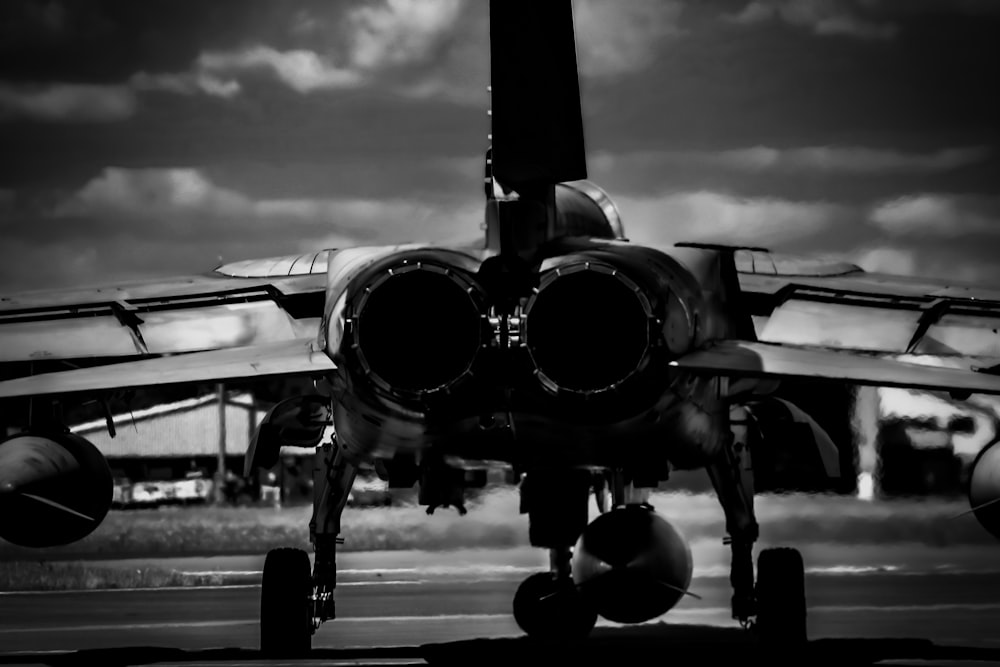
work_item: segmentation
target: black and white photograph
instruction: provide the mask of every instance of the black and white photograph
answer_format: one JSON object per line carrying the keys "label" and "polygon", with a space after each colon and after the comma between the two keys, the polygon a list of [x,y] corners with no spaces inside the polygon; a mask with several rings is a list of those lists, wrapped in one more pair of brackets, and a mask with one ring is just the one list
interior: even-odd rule
{"label": "black and white photograph", "polygon": [[981,0],[3,0],[0,4],[0,665],[526,665],[531,664],[1000,665],[1000,1]]}

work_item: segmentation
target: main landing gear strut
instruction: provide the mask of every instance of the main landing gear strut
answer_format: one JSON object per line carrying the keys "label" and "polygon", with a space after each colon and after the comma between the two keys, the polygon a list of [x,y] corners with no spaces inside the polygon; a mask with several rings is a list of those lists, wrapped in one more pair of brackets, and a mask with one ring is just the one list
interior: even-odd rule
{"label": "main landing gear strut", "polygon": [[260,646],[262,652],[270,656],[299,657],[310,652],[312,636],[323,622],[335,618],[336,546],[343,543],[340,537],[341,517],[357,473],[357,466],[349,460],[342,447],[334,440],[317,449],[314,468],[314,507],[309,532],[315,555],[311,571],[308,554],[302,549],[282,548],[273,550],[267,555],[263,572],[260,617]]}
{"label": "main landing gear strut", "polygon": [[733,436],[724,448],[719,458],[708,466],[707,470],[726,517],[727,542],[731,548],[732,615],[744,628],[753,630],[762,640],[787,642],[805,642],[807,637],[803,562],[800,552],[791,548],[772,548],[763,550],[758,557],[756,586],[754,581],[753,548],[760,532],[754,513],[754,483],[746,437],[747,415],[743,408],[736,406],[732,412],[731,424]]}
{"label": "main landing gear strut", "polygon": [[[586,637],[595,626],[598,613],[581,592],[581,584],[573,578],[573,547],[587,526],[589,497],[594,491],[600,509],[648,508],[648,490],[626,485],[618,472],[605,486],[590,470],[533,470],[521,483],[522,513],[529,513],[530,544],[550,550],[550,570],[532,575],[521,584],[513,600],[514,619],[529,636],[546,639],[572,639]],[[260,647],[269,656],[296,657],[309,652],[314,631],[324,622],[335,618],[336,548],[340,544],[341,516],[358,469],[335,439],[317,450],[314,469],[314,505],[310,531],[315,557],[311,568],[308,554],[300,549],[276,549],[268,553],[264,568],[261,597]],[[707,469],[725,514],[731,552],[732,617],[765,640],[786,643],[803,642],[806,638],[806,614],[803,561],[795,549],[765,549],[759,554],[755,583],[752,551],[759,534],[753,506],[753,476],[739,422],[734,422],[734,437]],[[611,614],[606,608],[601,614],[626,618],[623,622],[638,622],[625,606]],[[677,595],[687,594],[682,572],[671,587]]]}

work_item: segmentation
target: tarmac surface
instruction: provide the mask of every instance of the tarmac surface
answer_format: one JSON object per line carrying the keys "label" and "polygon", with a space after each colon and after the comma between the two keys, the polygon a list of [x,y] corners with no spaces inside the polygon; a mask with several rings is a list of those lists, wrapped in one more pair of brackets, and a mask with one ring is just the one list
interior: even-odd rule
{"label": "tarmac surface", "polygon": [[[777,657],[831,664],[870,664],[877,659],[910,660],[896,664],[1000,664],[1000,572],[987,569],[865,568],[848,565],[821,567],[807,575],[810,643],[805,647],[762,647],[729,617],[729,578],[712,569],[697,573],[690,589],[702,599],[687,597],[664,617],[643,626],[623,627],[601,621],[592,638],[581,644],[541,646],[525,641],[511,615],[511,600],[520,581],[537,567],[538,552],[470,552],[461,556],[399,552],[343,555],[337,619],[322,626],[314,637],[310,661],[326,664],[508,664],[550,652],[575,661],[617,661],[645,650],[670,653],[669,663],[744,660],[754,651],[761,650],[772,665]],[[245,583],[216,587],[143,590],[16,593],[0,593],[0,664],[256,664],[263,659],[258,653],[259,572],[252,569],[258,558],[206,562],[186,561],[181,569],[249,567],[224,570]],[[795,651],[812,650],[808,658]]]}

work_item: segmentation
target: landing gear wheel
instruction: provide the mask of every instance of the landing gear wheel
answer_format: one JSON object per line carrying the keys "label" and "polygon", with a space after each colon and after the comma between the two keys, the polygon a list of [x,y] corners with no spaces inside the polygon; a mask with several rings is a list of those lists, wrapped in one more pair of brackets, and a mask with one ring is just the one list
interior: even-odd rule
{"label": "landing gear wheel", "polygon": [[529,576],[519,587],[513,599],[513,612],[515,620],[524,632],[532,638],[559,640],[585,638],[595,626],[598,614],[586,604],[572,582],[560,582],[550,573],[544,572]]}
{"label": "landing gear wheel", "polygon": [[271,656],[300,657],[310,652],[313,631],[311,594],[312,590],[311,568],[308,554],[301,549],[280,548],[272,550],[267,554],[263,570],[260,613],[260,647],[262,652]]}
{"label": "landing gear wheel", "polygon": [[799,551],[792,548],[773,548],[764,550],[759,554],[756,591],[757,611],[754,629],[763,641],[784,643],[802,643],[807,640],[806,619],[806,609],[803,560]]}

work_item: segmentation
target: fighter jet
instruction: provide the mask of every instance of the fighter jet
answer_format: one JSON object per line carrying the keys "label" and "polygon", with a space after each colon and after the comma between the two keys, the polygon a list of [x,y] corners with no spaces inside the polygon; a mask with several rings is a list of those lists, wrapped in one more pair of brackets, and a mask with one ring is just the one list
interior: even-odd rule
{"label": "fighter jet", "polygon": [[[273,655],[308,652],[317,627],[335,618],[336,557],[344,508],[359,467],[372,465],[393,486],[421,485],[421,499],[429,508],[452,503],[464,480],[448,472],[451,459],[507,462],[517,477],[532,546],[549,550],[551,567],[524,580],[512,601],[515,620],[533,638],[584,638],[600,618],[638,624],[665,614],[690,592],[693,556],[680,533],[649,504],[649,493],[677,470],[707,470],[724,512],[732,556],[732,618],[768,639],[805,640],[804,566],[795,548],[767,548],[752,562],[759,526],[754,512],[755,476],[766,476],[767,456],[750,465],[748,441],[767,449],[768,420],[787,418],[807,425],[814,435],[798,444],[815,448],[827,474],[838,472],[824,430],[792,402],[769,403],[783,380],[803,378],[837,384],[908,387],[963,395],[1000,393],[1000,291],[869,274],[853,266],[804,261],[783,263],[765,249],[690,244],[656,247],[631,243],[611,196],[587,178],[571,1],[491,3],[491,142],[485,166],[485,239],[476,246],[414,244],[354,247],[222,266],[210,276],[85,292],[9,297],[0,312],[0,356],[21,375],[0,382],[0,398],[27,402],[26,429],[0,443],[0,537],[36,548],[71,543],[92,532],[108,512],[112,495],[107,463],[93,445],[61,425],[50,406],[149,385],[290,376],[313,378],[315,392],[282,400],[266,414],[248,449],[246,471],[274,465],[284,444],[316,448],[315,498],[310,533],[315,558],[293,547],[270,551],[264,567],[260,611],[261,649]],[[969,502],[984,528],[1000,538],[1000,446],[983,451],[972,474]],[[602,514],[589,523],[591,494],[599,498]]]}

